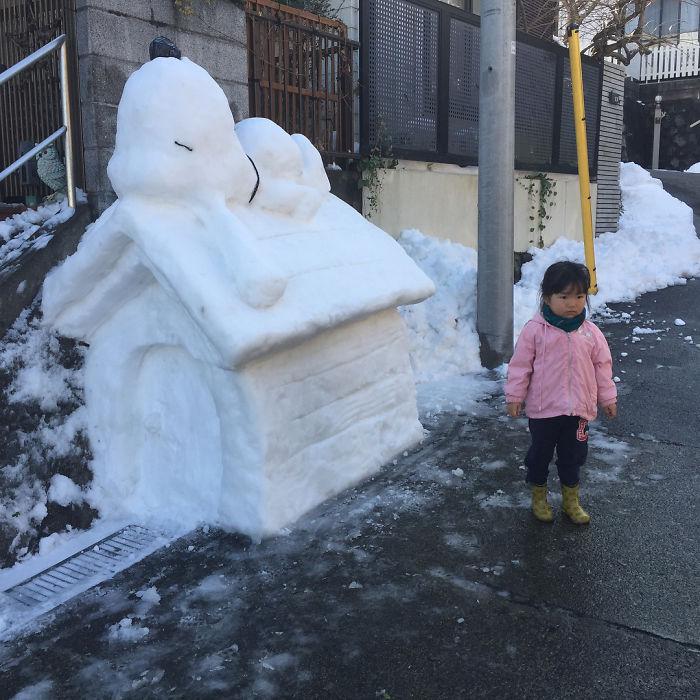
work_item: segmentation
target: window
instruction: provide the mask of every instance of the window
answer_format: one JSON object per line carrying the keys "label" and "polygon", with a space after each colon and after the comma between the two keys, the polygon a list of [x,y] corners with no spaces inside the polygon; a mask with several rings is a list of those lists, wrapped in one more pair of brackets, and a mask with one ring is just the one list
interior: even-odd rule
{"label": "window", "polygon": [[700,3],[696,0],[683,0],[681,4],[680,27],[680,31],[681,35],[694,34],[694,38],[698,39],[698,33],[700,29]]}
{"label": "window", "polygon": [[644,25],[647,33],[664,38],[679,38],[681,34],[693,33],[697,35],[700,28],[700,0],[656,0],[646,9]]}
{"label": "window", "polygon": [[680,0],[661,0],[661,19],[660,36],[667,37],[677,37],[679,33],[680,5]]}

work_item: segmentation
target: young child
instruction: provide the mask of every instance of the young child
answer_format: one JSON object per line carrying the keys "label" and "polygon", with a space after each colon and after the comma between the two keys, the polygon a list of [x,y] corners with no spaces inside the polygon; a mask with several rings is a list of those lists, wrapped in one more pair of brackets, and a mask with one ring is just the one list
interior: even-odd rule
{"label": "young child", "polygon": [[617,390],[612,378],[612,358],[605,338],[600,330],[586,318],[590,280],[588,269],[579,263],[564,261],[553,264],[546,270],[541,286],[541,312],[526,324],[519,337],[508,370],[508,376],[505,389],[508,415],[515,418],[520,414],[524,403],[532,441],[526,457],[527,481],[532,486],[532,512],[538,520],[550,523],[553,519],[553,511],[547,500],[547,482],[549,466],[556,446],[558,472],[562,489],[563,511],[575,524],[588,524],[591,518],[579,504],[579,472],[587,457],[588,422],[597,416],[597,404],[601,405],[606,416],[613,419],[617,414]]}

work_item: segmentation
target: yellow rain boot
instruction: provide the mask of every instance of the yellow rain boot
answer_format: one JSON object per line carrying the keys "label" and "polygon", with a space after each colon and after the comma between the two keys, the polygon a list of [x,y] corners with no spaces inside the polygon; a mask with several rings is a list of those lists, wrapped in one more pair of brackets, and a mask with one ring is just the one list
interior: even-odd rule
{"label": "yellow rain boot", "polygon": [[562,484],[562,510],[570,519],[574,523],[580,525],[588,524],[590,521],[590,516],[581,506],[579,502],[579,486],[567,487]]}
{"label": "yellow rain boot", "polygon": [[532,497],[531,508],[535,518],[542,522],[552,522],[554,518],[553,510],[547,501],[547,484],[540,486],[532,486]]}

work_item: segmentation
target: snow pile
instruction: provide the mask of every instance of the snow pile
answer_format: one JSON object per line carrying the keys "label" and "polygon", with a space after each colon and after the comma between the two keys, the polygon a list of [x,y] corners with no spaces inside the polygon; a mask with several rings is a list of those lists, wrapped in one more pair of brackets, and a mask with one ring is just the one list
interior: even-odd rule
{"label": "snow pile", "polygon": [[[35,209],[29,209],[0,222],[0,269],[14,261],[30,248],[39,249],[45,247],[53,236],[53,229],[60,224],[70,219],[74,210],[68,206],[67,198],[61,197],[54,202],[42,205]],[[84,194],[80,193],[79,201],[86,201]],[[40,236],[35,235],[41,230]]]}
{"label": "snow pile", "polygon": [[133,624],[133,618],[126,617],[108,628],[107,639],[112,642],[137,642],[141,640],[149,634],[149,629],[138,624]]}
{"label": "snow pile", "polygon": [[690,166],[685,172],[694,173],[700,173],[700,162],[699,162]]}
{"label": "snow pile", "polygon": [[454,375],[475,372],[481,369],[479,358],[479,343],[476,331],[476,281],[477,255],[475,250],[449,241],[434,239],[414,230],[408,230],[401,233],[399,243],[418,265],[437,285],[436,293],[429,299],[419,304],[400,308],[400,312],[409,330],[409,341],[411,360],[417,382],[435,381]]}
{"label": "snow pile", "polygon": [[[606,304],[633,300],[641,294],[678,284],[685,284],[686,278],[700,274],[700,242],[694,229],[692,209],[664,191],[660,181],[651,177],[644,169],[633,163],[621,163],[621,181],[623,213],[620,218],[618,232],[604,234],[596,238],[595,247],[597,273],[599,292],[589,299],[592,311],[602,311]],[[551,247],[541,250],[532,248],[533,260],[523,267],[523,277],[515,288],[515,327],[516,335],[537,308],[537,295],[544,272],[549,265],[560,260],[573,260],[584,262],[583,243],[559,238]]]}
{"label": "snow pile", "polygon": [[62,366],[56,359],[60,353],[59,335],[42,325],[37,317],[32,318],[33,308],[24,310],[8,332],[0,349],[0,370],[12,371],[14,375],[7,390],[8,399],[10,403],[36,400],[43,411],[49,412],[57,409],[59,403],[71,400],[82,385],[82,380],[77,372]]}
{"label": "snow pile", "polygon": [[119,103],[115,149],[107,170],[118,199],[85,234],[75,254],[51,272],[43,285],[43,318],[64,335],[86,341],[85,390],[94,479],[87,499],[103,516],[181,524],[214,523],[257,537],[280,529],[323,500],[363,478],[423,438],[404,328],[395,307],[427,299],[435,287],[398,244],[348,205],[332,196],[320,154],[306,137],[289,134],[268,119],[248,119],[235,126],[225,94],[204,69],[186,59],[157,58],[130,75]]}
{"label": "snow pile", "polygon": [[[661,183],[636,164],[621,163],[622,202],[624,209],[617,232],[604,234],[596,238],[595,247],[599,293],[590,298],[592,312],[604,312],[606,304],[632,300],[641,294],[685,282],[687,277],[700,275],[700,244],[693,225],[692,209],[663,190]],[[480,367],[478,340],[475,327],[477,252],[458,244],[430,238],[416,231],[404,231],[399,239],[400,244],[437,285],[435,297],[401,312],[409,328],[412,364],[418,382],[432,382],[450,375],[477,371]],[[533,259],[522,267],[522,279],[514,286],[514,330],[516,335],[538,309],[539,289],[546,267],[560,260],[584,261],[583,243],[561,238],[547,249],[530,248]]]}
{"label": "snow pile", "polygon": [[63,349],[56,334],[41,326],[34,307],[24,311],[6,335],[0,347],[0,374],[3,390],[0,400],[0,413],[7,434],[0,449],[0,546],[5,545],[0,553],[0,566],[39,548],[39,529],[49,512],[52,502],[64,506],[82,502],[82,492],[72,479],[58,472],[67,469],[89,479],[89,473],[84,463],[84,446],[81,441],[86,428],[85,409],[82,405],[82,372],[77,366],[83,361],[80,348]]}
{"label": "snow pile", "polygon": [[73,503],[81,503],[84,499],[84,494],[78,485],[71,479],[61,474],[56,474],[51,479],[48,494],[48,500],[57,503],[61,506],[65,507]]}

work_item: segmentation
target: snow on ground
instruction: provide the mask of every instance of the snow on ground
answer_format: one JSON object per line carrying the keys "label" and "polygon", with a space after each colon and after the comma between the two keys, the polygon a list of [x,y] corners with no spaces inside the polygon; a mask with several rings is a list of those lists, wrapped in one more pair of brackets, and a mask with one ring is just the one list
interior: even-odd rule
{"label": "snow on ground", "polygon": [[[636,164],[621,163],[621,180],[623,211],[618,232],[604,234],[596,238],[595,246],[599,293],[589,298],[593,313],[608,314],[606,304],[633,300],[641,294],[685,282],[687,277],[700,275],[700,244],[693,225],[692,209],[663,190],[661,183]],[[416,230],[402,232],[399,242],[423,270],[436,282],[438,292],[429,300],[401,310],[410,332],[411,356],[417,383],[445,380],[452,375],[480,372],[478,337],[476,331],[476,251],[461,245],[428,237]],[[522,278],[514,287],[514,329],[516,338],[523,326],[538,309],[539,287],[546,267],[560,260],[584,261],[583,242],[560,238],[549,249],[530,248],[533,259],[522,267]]]}
{"label": "snow on ground", "polygon": [[[14,434],[5,436],[0,465],[0,534],[12,538],[8,550],[21,558],[26,553],[27,535],[36,536],[37,528],[47,515],[50,501],[65,506],[83,501],[82,490],[68,476],[50,474],[51,466],[58,464],[67,465],[80,451],[78,445],[79,435],[85,428],[85,410],[82,404],[82,370],[67,368],[61,361],[61,349],[58,335],[41,326],[35,307],[24,310],[0,344],[0,374],[7,382],[2,403],[6,431],[14,428]],[[2,551],[0,561],[9,553]]]}
{"label": "snow on ground", "polygon": [[[68,206],[67,198],[63,196],[53,202],[39,206],[36,210],[30,209],[0,222],[0,268],[4,268],[21,256],[23,252],[31,248],[40,249],[46,246],[53,236],[53,231],[55,227],[69,219],[72,215],[74,210]],[[84,193],[78,191],[77,196],[80,203],[87,201]],[[40,235],[35,235],[41,230]]]}
{"label": "snow on ground", "polygon": [[[429,238],[417,231],[405,231],[400,238],[401,245],[438,286],[435,296],[419,305],[400,309],[407,325],[421,417],[428,427],[441,411],[478,416],[489,410],[481,400],[497,391],[498,383],[480,367],[475,321],[476,309],[476,251],[447,241]],[[638,166],[622,164],[623,213],[619,232],[598,237],[596,246],[600,293],[591,299],[592,309],[605,315],[607,303],[634,299],[638,294],[685,282],[685,276],[700,274],[700,246],[693,228],[690,209],[662,191],[661,185]],[[8,402],[35,401],[49,410],[82,390],[82,370],[68,370],[55,361],[58,339],[25,312],[0,346],[0,370],[16,372],[6,391]],[[89,489],[83,489],[66,475],[57,474],[46,485],[29,477],[26,458],[2,467],[4,477],[16,484],[13,499],[0,502],[0,518],[10,518],[29,530],[44,518],[48,504],[78,503],[89,496]],[[583,261],[583,244],[561,239],[548,249],[532,249],[533,261],[523,266],[523,279],[515,287],[515,329],[517,333],[537,307],[537,291],[544,269],[555,260],[572,259]],[[74,437],[85,425],[81,407],[62,422],[49,421],[27,439],[27,451],[39,446],[60,455],[74,449]],[[40,556],[29,558],[9,573],[11,578],[26,575],[27,565],[38,572],[77,546],[88,533],[68,532],[51,535],[40,542]],[[389,490],[356,504],[360,510],[373,508],[380,501],[398,509],[417,505],[421,498],[397,484],[395,506]],[[148,635],[148,630],[125,616],[106,632],[106,641],[132,642]],[[626,446],[605,438],[593,439],[593,445],[606,453],[601,459],[613,466],[626,455]],[[482,507],[501,507],[505,495],[481,493]],[[143,604],[157,604],[158,593],[148,589],[138,596]],[[489,461],[487,449],[481,469],[495,472],[501,468],[500,461]],[[654,335],[657,329],[636,326],[632,335]],[[423,475],[427,468],[431,480],[436,479],[433,467],[424,465],[415,473]],[[508,507],[521,507],[520,501],[507,497]],[[454,472],[445,479],[459,481],[465,476]]]}
{"label": "snow on ground", "polygon": [[695,173],[700,173],[700,162],[692,165],[684,172]]}
{"label": "snow on ground", "polygon": [[435,381],[447,377],[480,371],[479,342],[476,330],[476,304],[477,254],[475,250],[455,243],[426,236],[414,229],[402,233],[399,241],[405,250],[436,284],[436,292],[433,297],[421,303],[401,308],[401,313],[409,330],[410,353],[417,382]]}

